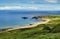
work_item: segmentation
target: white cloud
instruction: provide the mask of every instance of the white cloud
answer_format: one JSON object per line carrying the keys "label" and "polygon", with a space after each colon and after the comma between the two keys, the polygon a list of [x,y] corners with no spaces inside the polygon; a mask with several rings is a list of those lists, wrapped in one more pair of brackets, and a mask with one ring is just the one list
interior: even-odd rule
{"label": "white cloud", "polygon": [[44,0],[51,3],[57,3],[59,1],[55,0]]}
{"label": "white cloud", "polygon": [[2,6],[1,5],[0,10],[12,10],[17,9],[21,9],[21,6]]}
{"label": "white cloud", "polygon": [[36,6],[37,7],[33,6],[0,6],[0,10],[22,10],[26,9],[27,10],[60,10],[60,9],[59,5],[58,7],[49,6],[45,6],[41,7],[43,6],[40,7]]}
{"label": "white cloud", "polygon": [[33,10],[37,10],[38,8],[37,7],[29,6],[2,6],[1,5],[0,10],[17,10],[26,9],[29,10],[27,9]]}

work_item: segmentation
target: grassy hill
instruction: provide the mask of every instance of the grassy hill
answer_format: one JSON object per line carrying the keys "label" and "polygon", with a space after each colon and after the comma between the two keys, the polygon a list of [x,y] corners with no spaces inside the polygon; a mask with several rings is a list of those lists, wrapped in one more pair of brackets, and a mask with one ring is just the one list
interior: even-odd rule
{"label": "grassy hill", "polygon": [[39,25],[36,27],[32,28],[28,28],[15,30],[10,31],[6,32],[4,32],[0,33],[0,39],[60,39],[60,16],[47,16],[43,18],[40,19],[50,19],[52,21],[47,22],[49,23]]}

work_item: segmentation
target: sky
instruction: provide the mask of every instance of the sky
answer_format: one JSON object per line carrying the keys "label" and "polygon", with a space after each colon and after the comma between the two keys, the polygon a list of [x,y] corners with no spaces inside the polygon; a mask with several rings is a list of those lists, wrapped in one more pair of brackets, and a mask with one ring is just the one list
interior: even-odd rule
{"label": "sky", "polygon": [[0,0],[0,10],[59,10],[60,12],[60,0]]}

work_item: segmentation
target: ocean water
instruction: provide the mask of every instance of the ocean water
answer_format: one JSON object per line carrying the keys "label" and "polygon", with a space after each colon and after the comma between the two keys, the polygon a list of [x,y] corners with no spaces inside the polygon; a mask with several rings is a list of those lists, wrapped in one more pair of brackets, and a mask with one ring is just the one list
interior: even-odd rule
{"label": "ocean water", "polygon": [[[6,10],[8,11],[0,11],[0,26],[1,30],[3,28],[9,28],[16,27],[20,26],[20,27],[25,25],[32,24],[36,22],[42,22],[42,20],[31,19],[33,18],[31,17],[37,16],[41,16],[54,14],[60,14],[60,13],[49,13],[45,12],[47,13],[41,12],[27,12],[15,11],[10,11]],[[22,17],[29,17],[27,19],[23,19]]]}

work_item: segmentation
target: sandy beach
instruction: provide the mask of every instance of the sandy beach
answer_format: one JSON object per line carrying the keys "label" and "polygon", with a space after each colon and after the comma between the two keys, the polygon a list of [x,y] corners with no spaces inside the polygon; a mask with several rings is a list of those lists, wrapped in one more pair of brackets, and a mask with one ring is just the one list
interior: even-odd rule
{"label": "sandy beach", "polygon": [[22,27],[18,27],[10,29],[5,30],[7,31],[11,31],[12,30],[19,29],[30,28],[36,27],[37,25],[44,24],[50,21],[50,19],[44,19],[45,21],[32,24],[33,25],[27,25]]}

